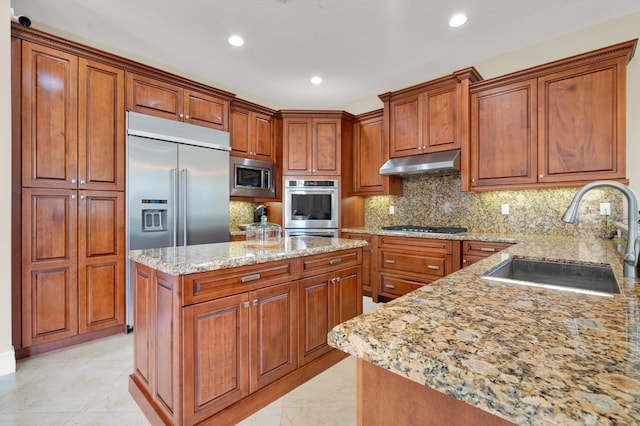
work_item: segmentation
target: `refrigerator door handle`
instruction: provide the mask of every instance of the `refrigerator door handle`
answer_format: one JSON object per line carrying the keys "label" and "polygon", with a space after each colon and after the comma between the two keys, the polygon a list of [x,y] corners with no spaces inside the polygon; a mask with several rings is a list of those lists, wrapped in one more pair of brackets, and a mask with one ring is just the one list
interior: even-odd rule
{"label": "refrigerator door handle", "polygon": [[177,217],[178,209],[177,205],[178,203],[178,169],[176,168],[171,169],[173,185],[173,243],[173,247],[177,246],[177,227],[178,215]]}
{"label": "refrigerator door handle", "polygon": [[182,189],[181,187],[183,202],[183,207],[182,205],[183,213],[183,240],[184,246],[188,246],[187,235],[187,212],[188,214],[187,208],[188,204],[187,193],[188,184],[187,180],[188,176],[188,169],[181,169],[181,177]]}

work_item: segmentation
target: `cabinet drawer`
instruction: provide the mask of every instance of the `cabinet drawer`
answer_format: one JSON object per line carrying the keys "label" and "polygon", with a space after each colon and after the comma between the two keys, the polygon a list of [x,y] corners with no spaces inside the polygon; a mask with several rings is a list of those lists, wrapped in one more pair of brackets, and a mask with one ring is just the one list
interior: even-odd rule
{"label": "cabinet drawer", "polygon": [[188,275],[184,277],[183,288],[183,306],[256,289],[296,279],[295,262],[288,260],[214,271]]}
{"label": "cabinet drawer", "polygon": [[446,275],[446,257],[439,257],[424,255],[419,253],[405,252],[404,253],[382,249],[380,258],[381,262],[380,266],[382,271],[389,270],[401,273],[411,273],[428,275],[433,276],[438,278]]}
{"label": "cabinet drawer", "polygon": [[378,244],[379,248],[387,248],[405,251],[407,250],[434,253],[451,254],[453,250],[453,244],[451,240],[428,239],[423,238],[401,237],[396,237],[378,236]]}
{"label": "cabinet drawer", "polygon": [[321,273],[335,270],[337,268],[352,266],[362,262],[362,251],[361,247],[356,249],[346,250],[311,256],[303,257],[298,259],[299,263],[299,269],[303,277],[312,276]]}
{"label": "cabinet drawer", "polygon": [[486,257],[493,254],[503,250],[513,245],[512,243],[493,242],[471,241],[463,241],[463,253],[465,256],[468,255]]}
{"label": "cabinet drawer", "polygon": [[380,273],[380,284],[379,293],[380,295],[394,298],[408,293],[432,282],[434,280],[427,278],[418,280],[384,273]]}

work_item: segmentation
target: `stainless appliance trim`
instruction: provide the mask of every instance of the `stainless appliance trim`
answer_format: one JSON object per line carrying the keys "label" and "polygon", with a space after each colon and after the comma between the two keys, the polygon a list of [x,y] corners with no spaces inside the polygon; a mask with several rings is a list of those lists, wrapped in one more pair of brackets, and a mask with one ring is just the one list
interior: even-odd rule
{"label": "stainless appliance trim", "polygon": [[[318,180],[308,179],[304,180],[286,179],[285,184],[283,204],[284,212],[284,229],[337,229],[339,224],[339,180],[323,179]],[[306,211],[299,215],[294,213],[293,195],[318,195],[330,195],[330,219],[316,219],[309,217]]]}
{"label": "stainless appliance trim", "polygon": [[334,238],[339,238],[339,229],[284,229],[284,235],[286,237],[311,236],[327,237]]}

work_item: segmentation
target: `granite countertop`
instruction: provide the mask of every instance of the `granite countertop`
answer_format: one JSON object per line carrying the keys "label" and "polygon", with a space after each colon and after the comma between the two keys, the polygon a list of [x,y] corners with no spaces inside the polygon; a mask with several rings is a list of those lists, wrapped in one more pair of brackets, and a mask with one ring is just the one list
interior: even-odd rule
{"label": "granite countertop", "polygon": [[133,250],[127,254],[130,259],[163,272],[173,275],[182,275],[256,264],[336,251],[365,246],[366,242],[358,240],[304,236],[306,237],[291,237],[283,238],[283,243],[280,247],[265,249],[255,249],[247,248],[246,241],[207,244],[179,247]]}
{"label": "granite countertop", "polygon": [[[329,334],[329,345],[515,423],[530,425],[640,424],[640,313],[637,302],[640,291],[640,279],[622,278],[622,256],[626,246],[626,239],[604,240],[541,236],[517,237],[520,243],[433,283],[335,327]],[[494,282],[481,278],[482,273],[510,256],[520,256],[540,259],[611,264],[623,294],[606,297]],[[471,239],[468,234],[445,239]]]}
{"label": "granite countertop", "polygon": [[357,228],[342,228],[341,232],[355,233],[375,235],[411,237],[414,238],[440,239],[451,240],[484,241],[494,242],[517,243],[525,240],[529,236],[525,234],[511,234],[509,237],[502,234],[474,232],[466,232],[455,234],[448,234],[426,233],[402,231],[389,231],[376,228],[359,227]]}

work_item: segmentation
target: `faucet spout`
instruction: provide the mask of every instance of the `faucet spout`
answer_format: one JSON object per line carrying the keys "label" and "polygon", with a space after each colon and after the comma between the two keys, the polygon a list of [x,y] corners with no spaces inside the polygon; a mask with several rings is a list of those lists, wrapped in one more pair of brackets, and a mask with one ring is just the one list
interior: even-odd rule
{"label": "faucet spout", "polygon": [[627,246],[624,259],[623,274],[626,277],[636,278],[638,276],[637,269],[640,246],[640,240],[638,234],[638,222],[639,218],[638,207],[638,199],[632,189],[624,185],[614,181],[594,181],[584,186],[578,190],[562,218],[564,222],[575,224],[578,218],[578,210],[579,204],[584,195],[591,189],[599,187],[609,187],[617,189],[623,193],[627,200],[628,208],[628,235]]}

